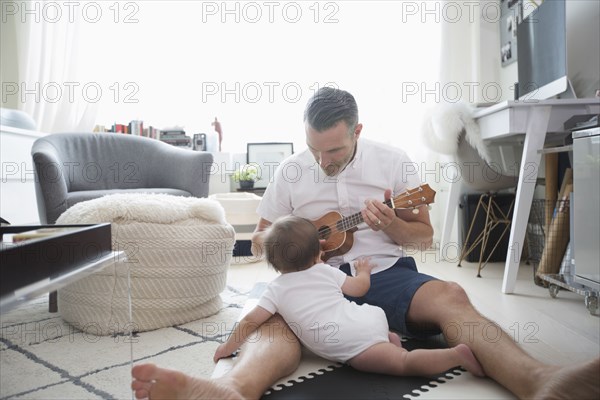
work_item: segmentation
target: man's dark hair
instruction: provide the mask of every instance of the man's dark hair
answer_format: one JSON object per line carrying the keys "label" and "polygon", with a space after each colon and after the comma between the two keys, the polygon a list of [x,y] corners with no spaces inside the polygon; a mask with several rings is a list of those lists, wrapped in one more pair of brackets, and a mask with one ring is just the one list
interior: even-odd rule
{"label": "man's dark hair", "polygon": [[358,109],[357,104],[353,96],[346,91],[329,87],[322,87],[310,98],[306,106],[304,114],[304,122],[309,124],[312,128],[319,132],[326,130],[334,126],[341,121],[345,121],[352,133],[358,122]]}
{"label": "man's dark hair", "polygon": [[285,272],[300,271],[309,268],[315,263],[315,258],[320,254],[320,244],[317,230],[311,222],[305,219],[294,216],[288,216],[277,220],[269,229],[264,242],[267,260],[270,265],[279,272]]}

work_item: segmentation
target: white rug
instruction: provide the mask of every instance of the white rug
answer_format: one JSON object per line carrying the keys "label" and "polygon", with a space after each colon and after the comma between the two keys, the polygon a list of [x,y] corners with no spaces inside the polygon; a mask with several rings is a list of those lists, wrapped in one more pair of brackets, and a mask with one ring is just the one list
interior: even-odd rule
{"label": "white rug", "polygon": [[[130,364],[131,344],[128,335],[108,336],[96,336],[76,330],[61,319],[59,314],[48,313],[48,299],[46,295],[0,316],[1,331],[0,338],[0,399],[132,399],[131,386]],[[223,308],[215,315],[183,325],[141,333],[133,338],[133,363],[152,362],[166,368],[176,369],[195,376],[210,377],[215,366],[211,358],[218,345],[233,327],[248,296],[248,292],[241,292],[229,286],[222,294]]]}

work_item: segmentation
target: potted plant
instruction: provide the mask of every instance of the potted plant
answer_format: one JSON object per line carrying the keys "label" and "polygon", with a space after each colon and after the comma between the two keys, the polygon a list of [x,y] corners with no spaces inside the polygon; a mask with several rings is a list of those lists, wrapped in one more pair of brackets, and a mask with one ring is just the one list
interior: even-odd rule
{"label": "potted plant", "polygon": [[258,165],[254,164],[246,164],[239,169],[234,172],[233,177],[234,180],[239,183],[241,189],[250,189],[254,187],[254,183],[260,178],[259,169]]}

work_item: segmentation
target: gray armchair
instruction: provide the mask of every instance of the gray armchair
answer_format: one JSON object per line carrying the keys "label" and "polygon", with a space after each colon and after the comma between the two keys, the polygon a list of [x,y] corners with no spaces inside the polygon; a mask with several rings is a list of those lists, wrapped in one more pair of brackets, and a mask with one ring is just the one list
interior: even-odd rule
{"label": "gray armchair", "polygon": [[108,194],[129,192],[162,193],[184,196],[204,197],[208,196],[210,174],[212,170],[213,156],[209,153],[180,149],[153,139],[143,137],[112,133],[68,133],[48,135],[35,141],[31,152],[35,166],[36,182],[36,194],[40,219],[43,224],[53,224],[61,214],[76,203],[100,197]]}

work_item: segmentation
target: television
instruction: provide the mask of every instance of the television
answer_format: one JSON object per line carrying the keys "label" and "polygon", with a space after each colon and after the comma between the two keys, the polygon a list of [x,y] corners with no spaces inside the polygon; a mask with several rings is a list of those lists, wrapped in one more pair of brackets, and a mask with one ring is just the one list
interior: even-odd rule
{"label": "television", "polygon": [[545,0],[533,11],[522,19],[517,28],[518,58],[518,100],[541,100],[557,97],[561,98],[576,97],[586,98],[595,96],[596,90],[600,89],[600,28],[598,23],[600,16],[600,2],[587,0]]}

